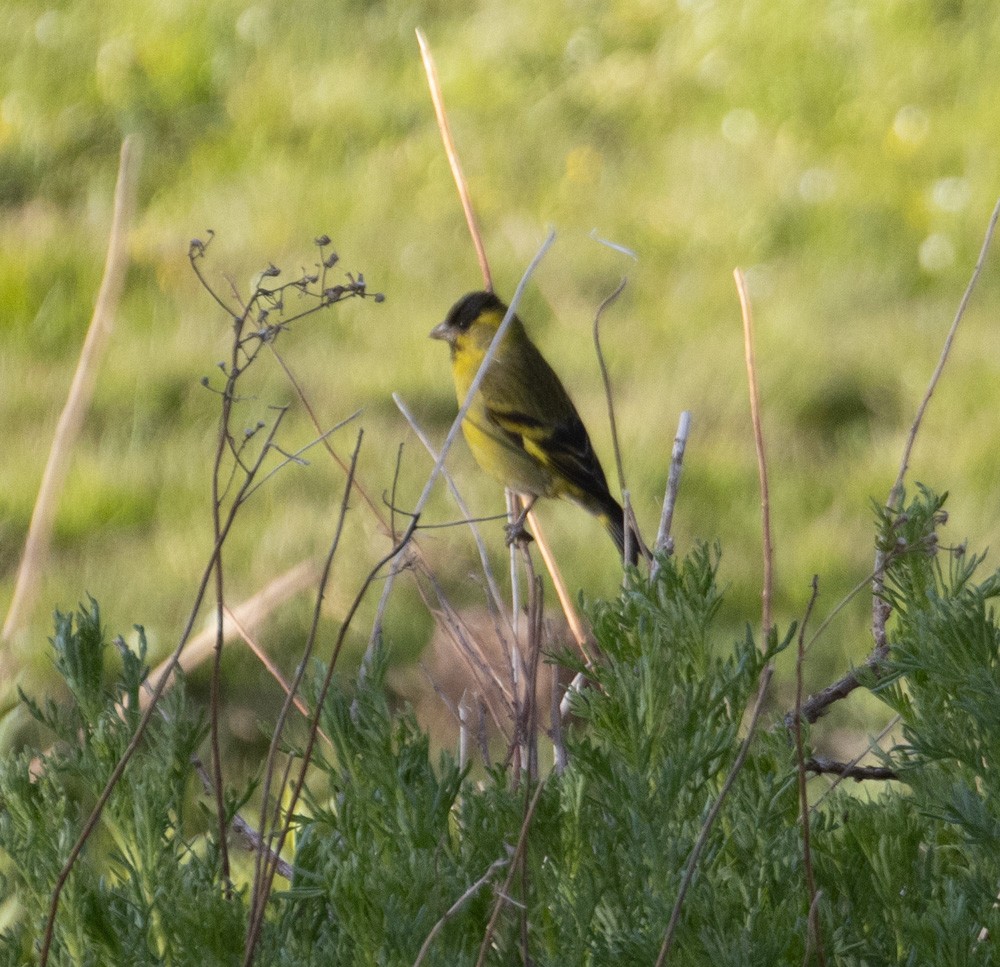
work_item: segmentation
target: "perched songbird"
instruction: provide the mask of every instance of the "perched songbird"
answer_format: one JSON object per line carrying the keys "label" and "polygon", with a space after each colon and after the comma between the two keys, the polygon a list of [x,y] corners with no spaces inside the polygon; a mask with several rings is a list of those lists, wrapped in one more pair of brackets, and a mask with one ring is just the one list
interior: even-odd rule
{"label": "perched songbird", "polygon": [[[568,498],[598,518],[610,534],[622,556],[625,551],[623,509],[609,492],[606,477],[577,411],[555,372],[530,340],[520,319],[513,317],[461,425],[465,438],[480,467],[530,502],[539,496]],[[461,406],[508,308],[494,293],[482,291],[466,295],[454,305],[443,322],[431,331],[429,336],[449,342],[457,399]],[[631,564],[637,560],[640,543],[634,532],[631,537]]]}

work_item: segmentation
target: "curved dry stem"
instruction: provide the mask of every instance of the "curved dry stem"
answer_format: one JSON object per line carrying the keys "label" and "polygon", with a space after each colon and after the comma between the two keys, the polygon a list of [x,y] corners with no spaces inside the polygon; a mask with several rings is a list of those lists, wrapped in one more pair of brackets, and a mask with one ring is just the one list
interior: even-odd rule
{"label": "curved dry stem", "polygon": [[536,807],[547,781],[543,778],[538,784],[525,812],[517,844],[511,857],[509,871],[504,883],[499,891],[480,949],[475,967],[484,967],[501,910],[508,899],[509,890],[526,846],[528,833]]}
{"label": "curved dry stem", "polygon": [[[993,210],[973,272],[964,292],[943,346],[939,359],[917,411],[904,447],[898,473],[888,498],[887,506],[890,511],[898,511],[903,491],[903,484],[913,447],[925,412],[948,359],[953,341],[981,272],[1000,214],[1000,199]],[[878,657],[885,658],[888,653],[886,626],[891,609],[883,598],[886,556],[884,551],[878,550],[875,559],[873,589],[872,631]]]}
{"label": "curved dry stem", "polygon": [[[179,662],[181,653],[189,639],[215,569],[218,563],[221,549],[243,504],[243,499],[267,453],[267,446],[261,449],[257,462],[249,469],[243,485],[232,501],[199,583],[190,613],[175,650],[165,664],[154,688],[147,707],[139,720],[132,738],[98,798],[77,840],[71,849],[54,885],[40,952],[39,967],[46,967],[54,933],[55,921],[61,895],[70,874],[86,843],[94,832],[113,791],[142,741],[160,699]],[[280,418],[280,414],[271,433],[276,433]]]}
{"label": "curved dry stem", "polygon": [[[593,325],[593,337],[595,349],[604,386],[607,409],[620,491],[624,493],[627,489],[624,473],[614,408],[613,395],[610,377],[600,342],[600,321],[603,314],[618,298],[624,290],[627,284],[627,277],[623,277],[621,281],[612,293],[603,300],[595,313]],[[626,519],[625,526],[629,525]]]}
{"label": "curved dry stem", "polygon": [[[302,753],[299,773],[285,808],[285,821],[270,858],[265,856],[264,872],[258,895],[258,906],[250,923],[244,958],[244,967],[250,967],[253,961],[263,922],[267,898],[271,892],[274,877],[278,871],[277,864],[272,857],[280,856],[294,821],[295,811],[302,794],[320,727],[322,709],[329,691],[346,636],[355,615],[372,583],[385,565],[403,551],[415,532],[419,520],[419,516],[414,516],[398,542],[370,570],[355,597],[342,622],[327,668],[325,676],[317,693],[316,706],[307,740]],[[345,492],[351,491],[349,484]]]}
{"label": "curved dry stem", "polygon": [[70,388],[55,431],[33,511],[13,592],[0,639],[6,642],[20,626],[36,595],[39,578],[45,570],[58,501],[64,485],[71,457],[92,397],[104,349],[111,334],[128,264],[127,250],[128,234],[135,207],[135,195],[142,144],[133,134],[122,143],[109,239],[103,275],[93,313]]}

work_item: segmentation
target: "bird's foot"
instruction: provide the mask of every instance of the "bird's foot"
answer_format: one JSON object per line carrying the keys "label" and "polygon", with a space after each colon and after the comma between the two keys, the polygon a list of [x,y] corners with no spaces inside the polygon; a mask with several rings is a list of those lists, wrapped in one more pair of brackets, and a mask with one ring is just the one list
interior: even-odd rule
{"label": "bird's foot", "polygon": [[526,514],[520,514],[516,520],[505,525],[506,540],[507,546],[516,545],[520,547],[529,545],[534,539],[524,526]]}

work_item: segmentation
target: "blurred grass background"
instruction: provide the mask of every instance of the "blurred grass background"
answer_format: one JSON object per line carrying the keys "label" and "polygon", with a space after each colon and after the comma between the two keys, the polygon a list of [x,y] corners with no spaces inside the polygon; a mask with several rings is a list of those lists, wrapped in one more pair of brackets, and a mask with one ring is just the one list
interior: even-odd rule
{"label": "blurred grass background", "polygon": [[[746,269],[754,302],[776,542],[777,618],[783,627],[803,613],[813,572],[820,575],[819,619],[871,569],[872,498],[886,499],[909,426],[974,263],[999,186],[994,52],[1000,47],[1000,10],[992,0],[642,2],[488,0],[462,7],[427,0],[238,2],[9,3],[0,40],[0,220],[0,414],[6,437],[0,489],[0,599],[6,608],[55,422],[68,389],[101,275],[120,140],[138,132],[146,144],[125,297],[58,515],[54,553],[29,622],[8,646],[6,708],[17,680],[30,689],[49,678],[50,613],[94,594],[113,631],[144,623],[159,658],[173,648],[211,546],[209,482],[218,400],[199,383],[227,353],[229,325],[188,267],[188,240],[216,231],[205,268],[222,295],[273,262],[291,275],[316,261],[312,238],[327,232],[348,271],[361,271],[386,303],[351,302],[306,321],[282,338],[282,350],[326,426],[363,407],[360,472],[375,497],[391,487],[398,443],[406,442],[396,502],[412,504],[431,465],[389,399],[398,390],[439,442],[455,410],[445,349],[425,337],[459,295],[482,285],[434,122],[413,30],[422,26],[435,54],[451,122],[478,210],[498,291],[508,297],[550,225],[559,236],[521,307],[530,330],[567,383],[613,478],[605,405],[589,332],[595,308],[626,273],[630,286],[602,324],[633,503],[648,533],[655,530],[678,412],[690,408],[694,421],[674,529],[681,554],[697,539],[722,540],[727,616],[735,632],[760,613],[759,510],[733,267]],[[949,538],[984,548],[1000,537],[998,255],[992,253],[914,453],[910,478],[951,492]],[[308,468],[288,468],[251,502],[227,550],[227,590],[233,603],[304,557],[321,554],[332,535],[344,477],[317,449]],[[614,594],[619,576],[612,548],[597,524],[568,505],[540,509],[571,586],[592,597]],[[327,601],[327,647],[362,574],[387,545],[356,500]],[[811,654],[807,684],[821,686],[869,653],[870,598],[860,595]],[[249,738],[275,691],[236,644],[231,660],[230,724]],[[284,446],[293,450],[314,435],[282,373],[262,366],[239,415],[251,427],[271,403],[291,403]],[[422,540],[454,599],[474,601],[474,553],[464,532],[430,531]],[[412,661],[429,638],[432,623],[405,580],[391,605],[386,634],[401,662]],[[279,610],[258,635],[270,651],[294,662],[312,605],[307,594]],[[459,443],[450,462],[475,512],[499,512],[503,498]],[[854,701],[833,723],[863,727],[871,707]],[[637,252],[637,263],[592,240],[593,231]],[[500,525],[486,525],[501,574],[504,568]],[[372,608],[356,623],[353,644],[365,643]],[[452,519],[443,491],[427,519]],[[348,427],[333,438],[346,455],[357,431]]]}

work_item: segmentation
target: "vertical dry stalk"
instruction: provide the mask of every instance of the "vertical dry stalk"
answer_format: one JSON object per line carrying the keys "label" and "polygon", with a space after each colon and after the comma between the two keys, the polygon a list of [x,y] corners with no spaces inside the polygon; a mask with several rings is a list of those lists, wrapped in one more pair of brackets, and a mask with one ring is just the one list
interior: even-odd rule
{"label": "vertical dry stalk", "polygon": [[140,719],[129,743],[107,781],[56,879],[53,889],[39,955],[39,967],[46,967],[54,934],[55,922],[62,892],[70,874],[88,840],[96,828],[113,791],[145,736],[151,718],[163,693],[179,662],[181,653],[189,639],[219,558],[222,546],[226,540],[246,497],[247,491],[260,471],[263,462],[281,422],[282,412],[275,421],[265,443],[253,464],[246,468],[244,481],[231,503],[208,562],[201,576],[193,604],[177,645],[157,681],[147,706]]}
{"label": "vertical dry stalk", "polygon": [[760,412],[760,401],[755,358],[753,325],[750,299],[744,274],[738,267],[733,272],[740,300],[744,334],[744,344],[752,422],[757,456],[761,499],[763,557],[762,621],[763,632],[762,647],[766,647],[766,637],[770,632],[772,623],[773,558],[767,466]]}
{"label": "vertical dry stalk", "polygon": [[37,592],[40,575],[44,572],[50,548],[55,515],[73,451],[92,397],[99,367],[112,329],[126,274],[128,233],[134,210],[135,194],[141,147],[135,135],[129,135],[122,144],[110,234],[103,276],[91,320],[65,404],[59,418],[33,512],[11,602],[0,638],[6,642],[22,624]]}

